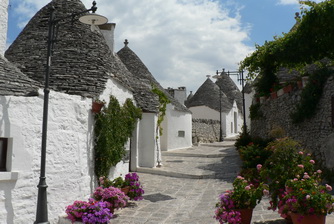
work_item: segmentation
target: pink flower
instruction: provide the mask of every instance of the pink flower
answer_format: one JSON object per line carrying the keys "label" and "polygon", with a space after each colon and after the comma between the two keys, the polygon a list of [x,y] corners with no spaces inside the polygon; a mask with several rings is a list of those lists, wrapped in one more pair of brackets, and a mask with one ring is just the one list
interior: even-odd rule
{"label": "pink flower", "polygon": [[313,160],[308,161],[312,164],[315,164],[315,161]]}
{"label": "pink flower", "polygon": [[259,164],[257,166],[257,170],[261,170],[262,166],[263,165]]}
{"label": "pink flower", "polygon": [[297,166],[300,168],[304,168],[304,165],[300,164]]}
{"label": "pink flower", "polygon": [[332,187],[330,185],[326,184],[326,190],[328,191],[332,191]]}
{"label": "pink flower", "polygon": [[302,177],[305,179],[309,179],[311,177],[307,174],[306,174]]}
{"label": "pink flower", "polygon": [[243,180],[244,178],[241,176],[237,176],[237,179]]}
{"label": "pink flower", "polygon": [[263,195],[268,196],[269,195],[269,191],[266,189],[263,190]]}
{"label": "pink flower", "polygon": [[245,190],[250,190],[251,188],[249,185],[245,187]]}
{"label": "pink flower", "polygon": [[304,153],[305,152],[299,151],[299,155],[303,155]]}
{"label": "pink flower", "polygon": [[320,174],[323,172],[321,170],[317,170],[317,173]]}
{"label": "pink flower", "polygon": [[306,195],[306,199],[308,200],[312,197],[310,195]]}

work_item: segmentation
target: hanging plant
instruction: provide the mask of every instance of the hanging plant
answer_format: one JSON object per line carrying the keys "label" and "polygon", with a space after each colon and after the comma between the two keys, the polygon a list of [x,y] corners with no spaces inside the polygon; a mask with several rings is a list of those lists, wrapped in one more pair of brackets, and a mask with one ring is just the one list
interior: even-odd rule
{"label": "hanging plant", "polygon": [[104,108],[101,112],[95,115],[95,145],[94,149],[95,153],[95,173],[97,178],[104,176],[108,176],[110,168],[114,166],[123,159],[125,152],[125,148],[124,146],[128,140],[131,136],[136,124],[137,120],[141,118],[142,113],[140,109],[136,107],[130,99],[127,99],[122,108],[114,96],[110,96],[110,101],[108,107]]}
{"label": "hanging plant", "polygon": [[327,80],[330,75],[333,75],[333,71],[329,70],[327,67],[323,67],[317,71],[313,74],[309,76],[309,80],[308,83],[303,90],[301,94],[301,100],[297,105],[295,111],[293,111],[290,115],[291,118],[293,123],[295,124],[303,122],[306,119],[308,119],[315,115],[319,101],[322,95],[323,89],[324,86]]}
{"label": "hanging plant", "polygon": [[152,92],[155,93],[159,98],[159,109],[158,116],[157,127],[159,131],[159,135],[161,136],[163,132],[163,129],[161,125],[164,119],[166,112],[167,104],[171,102],[170,101],[166,95],[163,91],[159,89],[154,86],[153,85]]}

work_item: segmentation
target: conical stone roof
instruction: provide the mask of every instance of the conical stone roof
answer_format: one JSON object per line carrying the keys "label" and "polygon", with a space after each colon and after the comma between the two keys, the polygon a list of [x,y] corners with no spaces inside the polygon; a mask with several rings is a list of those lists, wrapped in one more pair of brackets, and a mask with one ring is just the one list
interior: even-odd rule
{"label": "conical stone roof", "polygon": [[233,105],[233,101],[235,100],[237,104],[238,109],[241,111],[242,111],[242,94],[237,86],[231,78],[226,74],[221,74],[219,78],[217,79],[216,83],[226,95],[230,103]]}
{"label": "conical stone roof", "polygon": [[[95,97],[99,96],[105,88],[105,84],[108,78],[112,77],[117,79],[126,86],[128,82],[122,73],[127,71],[118,71],[121,66],[118,59],[113,56],[102,34],[98,31],[92,32],[89,25],[83,24],[76,19],[67,19],[59,23],[57,41],[55,44],[52,58],[50,76],[50,88],[54,90],[82,96]],[[17,38],[5,53],[6,58],[10,61],[18,65],[22,72],[26,74],[30,78],[43,84],[44,82],[47,48],[48,22],[50,11],[52,6],[56,9],[55,14],[56,18],[62,18],[87,9],[80,0],[54,0],[39,11],[29,22]]]}
{"label": "conical stone roof", "polygon": [[152,92],[152,86],[154,86],[162,91],[169,99],[176,110],[191,113],[185,106],[180,103],[169,94],[156,80],[148,69],[137,55],[127,46],[128,43],[126,39],[125,45],[122,49],[117,52],[117,54],[130,72],[132,73],[132,78],[128,78],[130,85],[134,90],[134,95],[135,99],[139,106],[145,111],[152,112],[156,112],[159,105],[158,96]]}
{"label": "conical stone roof", "polygon": [[3,95],[20,96],[36,96],[38,95],[39,83],[29,78],[24,74],[14,65],[8,61],[0,55],[0,95],[5,96]]}
{"label": "conical stone roof", "polygon": [[[198,106],[206,106],[217,111],[220,111],[220,91],[219,86],[214,83],[210,78],[207,78],[205,82],[201,85],[194,95],[188,101],[187,99],[186,105],[188,108]],[[233,106],[229,101],[226,95],[222,92],[221,100],[222,106],[222,112],[229,112],[232,108]]]}

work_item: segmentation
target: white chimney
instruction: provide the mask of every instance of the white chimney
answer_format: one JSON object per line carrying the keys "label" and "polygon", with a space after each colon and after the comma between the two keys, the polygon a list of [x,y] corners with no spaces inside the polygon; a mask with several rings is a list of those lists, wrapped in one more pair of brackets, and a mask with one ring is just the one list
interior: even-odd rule
{"label": "white chimney", "polygon": [[8,0],[0,0],[0,55],[4,56],[4,53],[6,49],[7,30],[8,24]]}
{"label": "white chimney", "polygon": [[106,23],[108,24],[99,25],[100,30],[104,37],[106,41],[106,42],[110,49],[113,54],[114,54],[114,32],[116,24],[114,23]]}

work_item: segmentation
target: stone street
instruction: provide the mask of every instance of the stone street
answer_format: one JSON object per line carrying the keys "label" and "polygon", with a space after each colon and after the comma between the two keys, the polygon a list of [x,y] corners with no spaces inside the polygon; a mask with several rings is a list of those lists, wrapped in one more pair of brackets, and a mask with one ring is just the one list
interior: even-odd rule
{"label": "stone street", "polygon": [[[240,169],[241,161],[233,145],[234,141],[225,141],[220,143],[204,144],[187,149],[179,150],[168,152],[163,152],[162,156],[163,160],[163,166],[159,168],[139,168],[137,172],[145,191],[144,200],[130,203],[128,207],[115,211],[115,216],[110,222],[114,224],[202,224],[219,223],[213,217],[214,215],[215,205],[218,201],[218,196],[225,191],[232,188],[232,182],[237,175]],[[254,209],[252,221],[253,224],[284,224],[285,222],[277,213],[266,209],[269,206],[268,199],[265,199]],[[328,215],[326,224],[334,224],[334,220],[333,215]]]}

